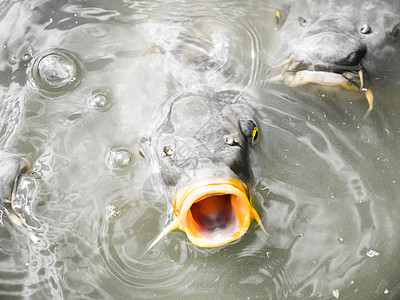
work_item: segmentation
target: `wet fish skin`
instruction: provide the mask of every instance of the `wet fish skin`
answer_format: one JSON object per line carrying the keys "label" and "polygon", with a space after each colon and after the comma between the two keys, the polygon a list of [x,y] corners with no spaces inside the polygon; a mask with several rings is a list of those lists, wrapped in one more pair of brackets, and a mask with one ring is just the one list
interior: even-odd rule
{"label": "wet fish skin", "polygon": [[245,181],[250,178],[250,170],[248,160],[249,145],[240,129],[239,119],[255,119],[255,114],[253,109],[243,102],[236,102],[237,92],[228,91],[205,97],[193,95],[179,99],[172,103],[170,110],[166,119],[157,131],[155,151],[163,180],[169,187],[176,187],[196,178],[201,178],[214,175],[230,174]]}

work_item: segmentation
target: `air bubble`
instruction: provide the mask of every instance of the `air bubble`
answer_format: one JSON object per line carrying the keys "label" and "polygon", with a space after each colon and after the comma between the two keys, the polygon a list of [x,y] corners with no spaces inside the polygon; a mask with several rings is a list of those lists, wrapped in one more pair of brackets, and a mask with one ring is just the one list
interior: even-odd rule
{"label": "air bubble", "polygon": [[108,90],[96,90],[92,92],[88,102],[89,107],[95,110],[103,111],[107,111],[112,105],[113,101],[113,97],[111,92],[109,88]]}
{"label": "air bubble", "polygon": [[82,64],[76,56],[66,50],[58,49],[50,49],[36,56],[33,61],[30,74],[30,82],[37,87],[39,91],[48,96],[55,97],[63,95],[77,87],[83,72]]}
{"label": "air bubble", "polygon": [[107,97],[104,95],[100,94],[93,97],[91,103],[93,107],[98,108],[100,109],[105,107],[108,101],[107,102]]}
{"label": "air bubble", "polygon": [[131,157],[128,152],[123,151],[119,151],[121,152],[115,153],[114,161],[117,165],[125,167],[126,166],[130,163],[131,159]]}
{"label": "air bubble", "polygon": [[57,54],[51,54],[44,57],[39,61],[38,68],[38,72],[42,84],[50,88],[61,88],[66,86],[73,81],[74,75],[76,71],[75,66],[71,61],[66,60],[66,58],[61,56]]}
{"label": "air bubble", "polygon": [[108,164],[111,169],[126,169],[132,162],[132,154],[127,148],[121,147],[117,147],[109,150],[108,157]]}

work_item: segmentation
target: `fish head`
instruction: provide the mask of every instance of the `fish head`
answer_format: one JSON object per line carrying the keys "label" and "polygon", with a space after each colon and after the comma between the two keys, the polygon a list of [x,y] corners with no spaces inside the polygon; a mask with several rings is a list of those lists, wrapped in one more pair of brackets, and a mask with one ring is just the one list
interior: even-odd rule
{"label": "fish head", "polygon": [[[171,106],[167,117],[157,131],[157,143],[155,150],[163,179],[169,186],[174,186],[183,181],[187,181],[194,176],[193,172],[197,173],[204,169],[227,169],[234,173],[241,178],[247,179],[249,175],[248,153],[250,144],[254,144],[258,138],[257,126],[252,113],[246,105],[228,103],[220,99],[221,95],[214,96],[215,98],[205,96],[189,95],[174,101]],[[255,131],[253,139],[253,129]]]}
{"label": "fish head", "polygon": [[400,42],[396,43],[400,36],[400,4],[395,1],[379,1],[375,0],[363,1],[288,1],[278,7],[275,13],[275,23],[276,31],[279,36],[279,48],[278,68],[279,74],[269,81],[281,81],[288,86],[304,90],[315,91],[314,87],[317,85],[319,89],[325,92],[343,92],[343,88],[367,97],[369,104],[368,115],[373,107],[373,98],[371,88],[378,77],[390,77],[388,70],[393,69],[393,59],[400,46]]}
{"label": "fish head", "polygon": [[174,212],[174,220],[152,245],[170,230],[179,228],[185,232],[193,244],[202,247],[215,247],[223,245],[237,239],[247,231],[252,217],[259,220],[258,216],[251,204],[248,190],[245,181],[249,180],[251,173],[249,165],[249,147],[257,142],[259,134],[252,110],[246,104],[227,101],[226,98],[236,94],[230,92],[209,96],[188,95],[176,100],[172,103],[167,117],[157,131],[155,150],[162,178],[173,196]]}

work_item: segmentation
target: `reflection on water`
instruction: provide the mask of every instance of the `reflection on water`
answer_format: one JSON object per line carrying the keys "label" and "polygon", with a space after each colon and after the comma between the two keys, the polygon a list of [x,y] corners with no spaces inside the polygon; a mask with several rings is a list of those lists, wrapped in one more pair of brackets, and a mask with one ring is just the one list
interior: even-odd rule
{"label": "reflection on water", "polygon": [[[323,98],[300,95],[281,86],[267,84],[271,44],[274,39],[274,9],[261,1],[216,1],[173,4],[153,1],[6,1],[1,4],[0,67],[0,149],[5,152],[18,153],[30,160],[34,172],[22,178],[13,207],[29,226],[17,227],[8,217],[4,207],[0,205],[0,295],[6,298],[127,299],[190,297],[220,299],[344,298],[357,299],[386,299],[399,293],[399,238],[395,231],[399,226],[399,124],[398,87],[393,82],[375,87],[376,109],[367,119],[362,119],[366,105],[357,101],[327,101]],[[169,220],[172,212],[169,199],[152,164],[150,152],[151,133],[165,114],[165,104],[182,94],[224,90],[239,89],[249,94],[249,100],[258,112],[261,139],[253,148],[250,161],[254,179],[249,185],[257,208],[268,233],[268,238],[255,223],[239,241],[218,249],[202,249],[192,246],[183,232],[172,232],[146,254],[146,249]]]}

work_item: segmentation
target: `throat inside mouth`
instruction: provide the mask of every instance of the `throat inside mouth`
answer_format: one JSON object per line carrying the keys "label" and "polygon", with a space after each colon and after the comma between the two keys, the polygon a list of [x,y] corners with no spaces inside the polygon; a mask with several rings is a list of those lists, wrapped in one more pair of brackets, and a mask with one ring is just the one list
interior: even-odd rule
{"label": "throat inside mouth", "polygon": [[169,232],[178,228],[185,231],[190,241],[195,245],[201,247],[218,247],[236,240],[245,234],[250,225],[251,218],[254,218],[259,224],[262,230],[267,234],[256,211],[251,205],[246,186],[242,181],[234,178],[213,178],[209,180],[203,180],[200,184],[184,187],[179,190],[174,201],[174,218],[170,224],[162,231],[149,247],[147,251],[152,247],[164,236]]}
{"label": "throat inside mouth", "polygon": [[224,194],[226,195],[215,195],[207,197],[193,204],[190,209],[192,220],[188,220],[194,228],[200,233],[205,236],[213,234],[219,231],[226,231],[234,230],[236,223],[234,201],[235,195]]}

